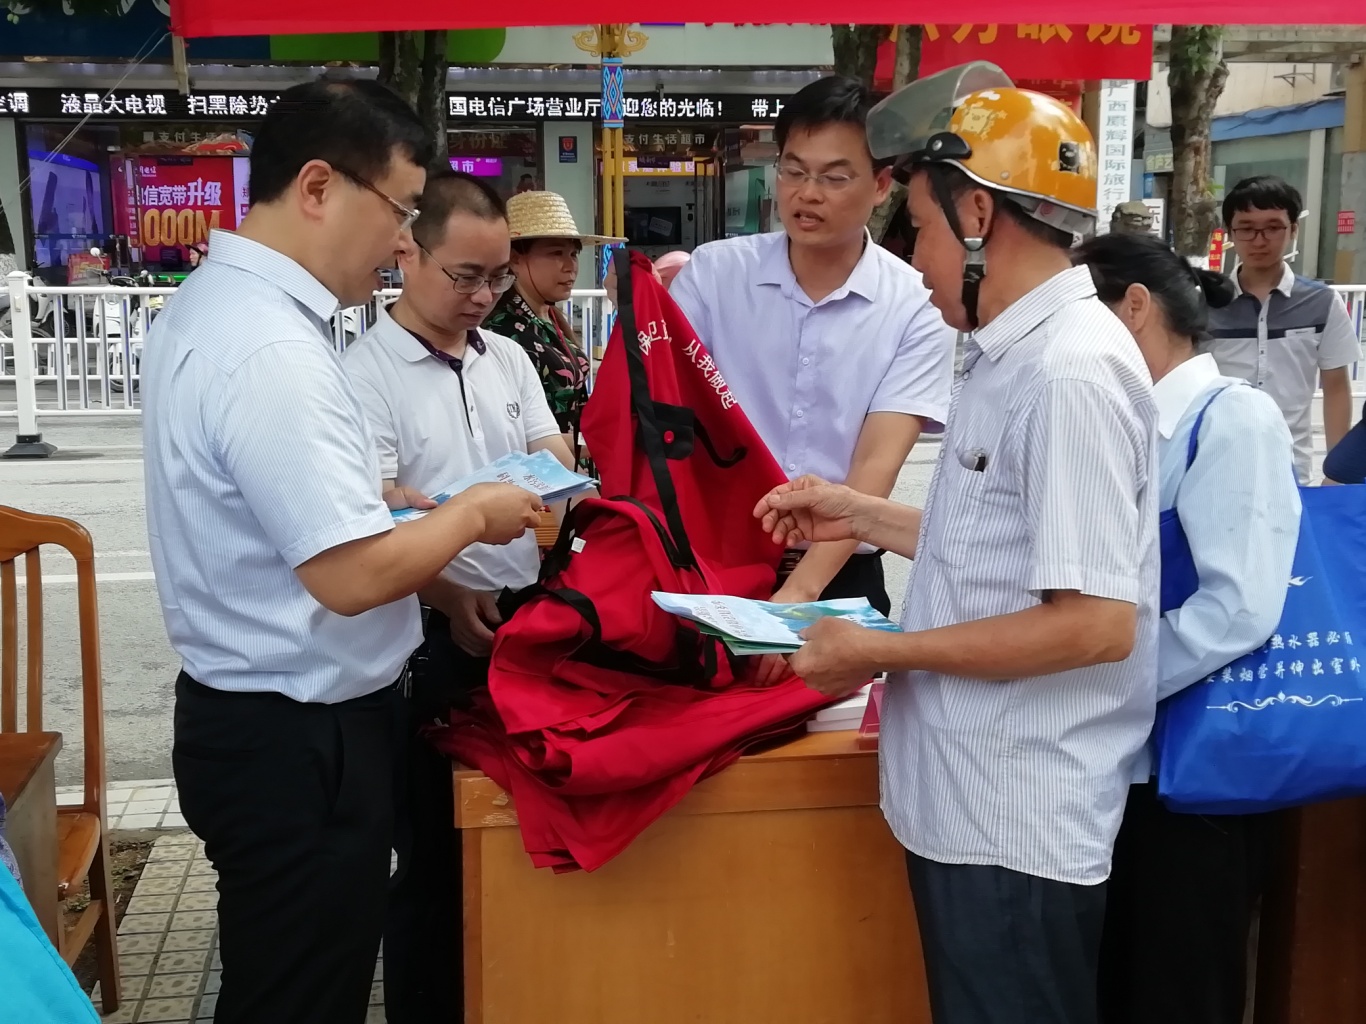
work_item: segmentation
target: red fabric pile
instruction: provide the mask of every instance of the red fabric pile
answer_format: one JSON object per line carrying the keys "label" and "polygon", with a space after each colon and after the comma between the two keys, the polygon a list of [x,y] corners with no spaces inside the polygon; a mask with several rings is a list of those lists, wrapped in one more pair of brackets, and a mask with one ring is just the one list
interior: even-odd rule
{"label": "red fabric pile", "polygon": [[780,552],[751,516],[757,501],[785,479],[682,313],[650,273],[648,259],[633,253],[630,273],[618,264],[622,301],[617,324],[581,427],[607,496],[577,506],[543,568],[542,579],[498,633],[486,694],[481,694],[472,713],[458,713],[432,737],[440,749],[487,774],[512,794],[526,848],[537,867],[596,870],[616,855],[699,781],[734,761],[746,749],[797,727],[826,700],[793,677],[765,689],[747,682],[748,663],[730,657],[723,645],[654,605],[650,591],[729,594],[765,600],[772,592]]}

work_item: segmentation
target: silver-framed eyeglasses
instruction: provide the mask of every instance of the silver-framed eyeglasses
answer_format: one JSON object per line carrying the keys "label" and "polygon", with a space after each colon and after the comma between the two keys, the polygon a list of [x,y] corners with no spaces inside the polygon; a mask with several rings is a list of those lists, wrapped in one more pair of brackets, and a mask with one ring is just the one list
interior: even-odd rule
{"label": "silver-framed eyeglasses", "polygon": [[401,219],[400,230],[405,231],[409,230],[420,215],[420,211],[407,207],[361,176],[338,166],[337,171],[346,178],[359,185],[385,201]]}
{"label": "silver-framed eyeglasses", "polygon": [[455,290],[463,294],[477,294],[486,284],[494,295],[503,294],[511,288],[516,280],[515,274],[509,271],[491,277],[478,274],[456,274],[442,266],[426,248],[419,244],[418,249],[431,260],[450,280]]}
{"label": "silver-framed eyeglasses", "polygon": [[818,174],[812,174],[802,168],[789,164],[779,164],[776,172],[780,181],[793,188],[800,188],[809,182],[814,183],[820,190],[836,192],[845,189],[856,179],[856,175],[852,175],[846,172],[829,172]]}

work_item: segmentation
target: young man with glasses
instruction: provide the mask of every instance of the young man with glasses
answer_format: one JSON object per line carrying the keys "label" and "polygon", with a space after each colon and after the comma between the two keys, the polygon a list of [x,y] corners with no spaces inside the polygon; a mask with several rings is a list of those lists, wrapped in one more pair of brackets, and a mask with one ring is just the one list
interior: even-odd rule
{"label": "young man with glasses", "polygon": [[1311,482],[1313,454],[1313,398],[1321,379],[1326,446],[1331,450],[1349,430],[1352,421],[1350,367],[1361,358],[1360,345],[1343,302],[1327,285],[1295,274],[1285,260],[1295,247],[1303,203],[1297,189],[1274,175],[1244,178],[1224,197],[1223,218],[1240,262],[1232,277],[1238,295],[1228,307],[1210,311],[1210,329],[1214,339],[1212,351],[1222,375],[1240,377],[1268,393],[1278,404],[1294,437],[1296,471],[1302,485]]}
{"label": "young man with glasses", "polygon": [[339,307],[364,303],[409,237],[405,226],[424,184],[433,146],[423,125],[398,96],[374,82],[323,80],[290,88],[272,107],[255,138],[250,159],[250,209],[236,232],[213,232],[209,259],[184,284],[153,327],[142,366],[148,534],[167,632],[184,665],[175,687],[173,766],[183,812],[217,872],[219,944],[224,971],[215,1014],[217,1024],[362,1024],[384,926],[393,830],[395,722],[405,664],[422,637],[417,593],[472,542],[505,543],[523,535],[539,518],[537,497],[512,486],[470,490],[419,521],[396,526],[382,496],[379,467],[365,414],[333,348],[330,322]]}
{"label": "young man with glasses", "polygon": [[[872,99],[867,89],[846,77],[827,77],[805,87],[783,108],[775,125],[777,206],[784,231],[712,242],[697,249],[670,289],[780,467],[792,478],[812,474],[883,497],[889,495],[925,421],[946,419],[956,336],[932,305],[918,272],[871,240],[865,225],[891,187],[891,167],[871,159],[864,127]],[[789,553],[776,601],[799,602],[824,597],[865,597],[885,612],[890,608],[879,551],[840,541]],[[760,677],[776,676],[785,669],[778,659],[765,659]]]}
{"label": "young man with glasses", "polygon": [[[429,177],[410,246],[398,255],[404,279],[402,296],[346,354],[343,361],[369,420],[385,489],[394,507],[431,507],[427,497],[510,452],[549,450],[567,467],[573,461],[529,356],[517,342],[479,327],[500,295],[513,286],[509,229],[504,204],[495,191],[475,177],[446,171]],[[425,642],[413,669],[406,725],[406,749],[397,801],[397,869],[392,881],[385,939],[385,999],[389,1024],[430,1024],[462,1020],[461,953],[460,847],[452,819],[451,764],[418,733],[486,682],[501,592],[535,583],[540,562],[535,537],[528,535],[503,547],[476,545],[461,553],[419,596],[426,607]]]}

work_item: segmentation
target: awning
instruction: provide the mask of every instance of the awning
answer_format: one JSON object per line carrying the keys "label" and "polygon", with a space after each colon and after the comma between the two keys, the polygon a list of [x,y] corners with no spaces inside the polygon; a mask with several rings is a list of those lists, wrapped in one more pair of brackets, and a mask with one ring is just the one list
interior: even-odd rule
{"label": "awning", "polygon": [[[731,24],[743,18],[747,23],[827,24],[834,10],[827,0],[795,0],[785,5],[766,0],[738,5],[732,0],[677,0],[665,9],[636,0],[580,0],[574,3],[528,0],[515,4],[453,4],[446,0],[410,0],[402,4],[382,4],[363,0],[171,0],[173,31],[183,37],[275,35],[625,23],[668,17],[671,23]],[[1360,5],[1341,0],[1165,0],[1027,0],[978,0],[971,12],[999,24],[1015,25],[1024,17],[1052,16],[1057,24],[1086,24],[1102,13],[1128,18],[1127,24],[1226,24],[1281,25],[1352,24],[1362,21]],[[838,6],[840,16],[852,23],[894,24],[908,21],[954,23],[964,13],[962,4],[941,0],[912,5],[903,0],[851,0]]]}

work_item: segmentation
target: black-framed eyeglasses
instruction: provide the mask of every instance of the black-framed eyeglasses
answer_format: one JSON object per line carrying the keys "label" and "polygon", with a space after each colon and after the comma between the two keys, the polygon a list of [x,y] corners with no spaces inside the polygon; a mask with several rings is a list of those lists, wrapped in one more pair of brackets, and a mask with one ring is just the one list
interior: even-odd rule
{"label": "black-framed eyeglasses", "polygon": [[493,295],[499,295],[508,291],[516,281],[515,274],[509,271],[492,277],[476,274],[456,274],[442,266],[426,248],[419,244],[418,249],[431,260],[451,281],[455,290],[463,294],[477,294],[486,284]]}
{"label": "black-framed eyeglasses", "polygon": [[1235,240],[1242,241],[1251,241],[1260,236],[1268,241],[1276,241],[1283,237],[1291,228],[1287,225],[1273,225],[1266,227],[1247,227],[1243,226],[1232,228],[1231,233]]}
{"label": "black-framed eyeglasses", "polygon": [[401,217],[400,231],[408,231],[421,214],[418,210],[409,208],[392,197],[361,176],[340,167],[335,167],[338,173],[382,199]]}

